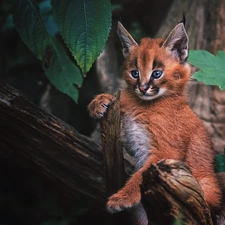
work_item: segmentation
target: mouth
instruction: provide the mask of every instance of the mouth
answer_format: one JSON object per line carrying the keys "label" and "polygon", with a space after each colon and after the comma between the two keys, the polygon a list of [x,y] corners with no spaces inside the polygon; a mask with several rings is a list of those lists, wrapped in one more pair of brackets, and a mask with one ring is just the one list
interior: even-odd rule
{"label": "mouth", "polygon": [[158,97],[158,94],[150,94],[152,95],[148,94],[145,94],[139,93],[138,97],[144,100],[150,100],[154,99]]}
{"label": "mouth", "polygon": [[143,93],[137,90],[136,92],[139,98],[145,100],[152,100],[157,98],[161,96],[166,92],[166,88],[162,88],[160,89],[156,87],[156,88],[150,90],[152,91],[148,91],[145,93]]}

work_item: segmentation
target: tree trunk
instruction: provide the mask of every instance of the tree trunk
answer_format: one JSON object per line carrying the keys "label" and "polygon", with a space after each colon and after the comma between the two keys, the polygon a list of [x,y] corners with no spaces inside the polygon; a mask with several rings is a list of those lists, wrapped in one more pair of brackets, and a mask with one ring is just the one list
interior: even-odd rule
{"label": "tree trunk", "polygon": [[[207,0],[186,1],[178,0],[174,0],[173,4],[163,24],[158,31],[157,37],[166,37],[169,31],[181,20],[184,11],[187,19],[186,28],[189,38],[189,49],[195,49],[193,50],[203,49],[215,54],[219,50],[225,50],[225,1]],[[205,123],[212,137],[216,152],[221,153],[225,147],[225,91],[221,91],[218,87],[212,86],[208,86],[193,80],[191,80],[188,90],[188,94],[190,105],[193,109]]]}

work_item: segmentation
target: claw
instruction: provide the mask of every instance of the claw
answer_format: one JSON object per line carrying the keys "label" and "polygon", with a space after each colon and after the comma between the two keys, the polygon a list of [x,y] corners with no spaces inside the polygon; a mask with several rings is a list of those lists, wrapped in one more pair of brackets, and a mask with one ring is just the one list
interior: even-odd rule
{"label": "claw", "polygon": [[101,103],[101,106],[105,108],[109,107],[108,106],[108,104]]}
{"label": "claw", "polygon": [[99,117],[103,117],[104,115],[105,114],[101,112],[97,113],[101,116]]}
{"label": "claw", "polygon": [[103,117],[112,101],[113,101],[114,97],[108,94],[103,94],[96,96],[96,98],[88,105],[88,109],[90,113],[90,114],[93,118],[100,119]]}
{"label": "claw", "polygon": [[140,196],[139,192],[136,196],[136,198],[132,198],[130,195],[122,194],[122,196],[120,192],[120,194],[116,193],[117,194],[112,195],[109,199],[107,203],[107,211],[110,211],[108,212],[113,213],[121,211],[125,209],[130,208],[139,203],[140,201]]}

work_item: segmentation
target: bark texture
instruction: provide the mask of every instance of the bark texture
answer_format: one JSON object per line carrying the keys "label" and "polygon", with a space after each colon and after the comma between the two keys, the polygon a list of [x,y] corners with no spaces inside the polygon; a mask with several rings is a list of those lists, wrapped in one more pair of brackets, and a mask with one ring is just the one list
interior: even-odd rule
{"label": "bark texture", "polygon": [[118,92],[116,99],[110,106],[108,111],[104,118],[100,121],[101,131],[102,146],[104,162],[104,168],[106,185],[106,192],[107,196],[110,196],[117,191],[124,185],[125,181],[125,172],[122,147],[120,140],[120,128],[121,124],[120,111],[120,101],[119,103],[120,96],[120,92]]}
{"label": "bark texture", "polygon": [[209,209],[204,199],[202,190],[200,186],[191,173],[189,169],[183,162],[174,160],[163,160],[155,165],[151,165],[151,167],[143,173],[143,182],[141,186],[142,196],[142,202],[145,209],[148,215],[149,221],[154,221],[158,225],[165,225],[163,224],[171,225],[178,221],[182,224],[189,225],[193,224],[198,225],[213,225]]}
{"label": "bark texture", "polygon": [[[121,150],[119,139],[120,120],[119,99],[119,94],[117,99],[113,104],[109,113],[102,122],[102,131],[103,149],[105,153],[103,158],[101,146],[89,138],[78,133],[74,128],[42,109],[33,104],[24,97],[15,89],[8,85],[0,79],[0,158],[9,161],[16,158],[20,163],[29,162],[36,171],[39,174],[54,184],[54,190],[58,190],[61,196],[73,201],[87,199],[92,202],[88,216],[103,222],[106,220],[108,224],[127,224],[128,217],[123,214],[113,217],[105,211],[106,197],[117,191],[125,183],[125,171],[131,172],[132,168],[130,164],[126,159],[123,163],[123,156]],[[126,170],[124,170],[124,162],[126,166]]]}
{"label": "bark texture", "polygon": [[1,157],[10,157],[10,152],[17,157],[30,161],[36,169],[46,177],[55,182],[56,187],[62,186],[67,196],[74,198],[82,196],[87,196],[91,199],[100,203],[105,201],[105,188],[103,176],[103,158],[100,150],[100,146],[85,136],[80,134],[70,126],[59,119],[41,109],[30,102],[21,95],[18,91],[7,85],[0,79],[0,151]]}

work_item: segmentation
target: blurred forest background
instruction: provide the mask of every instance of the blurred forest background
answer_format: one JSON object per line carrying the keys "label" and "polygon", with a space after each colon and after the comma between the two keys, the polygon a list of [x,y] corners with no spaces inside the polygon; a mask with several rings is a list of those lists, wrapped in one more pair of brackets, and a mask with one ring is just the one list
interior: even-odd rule
{"label": "blurred forest background", "polygon": [[[7,83],[17,89],[32,102],[74,127],[78,132],[99,142],[98,128],[96,132],[97,123],[88,116],[87,106],[96,94],[104,92],[114,94],[124,85],[121,76],[123,58],[121,52],[121,47],[116,32],[116,24],[119,19],[130,33],[138,40],[144,36],[157,37],[165,37],[176,24],[181,21],[184,11],[187,19],[186,28],[190,41],[189,49],[204,49],[214,54],[219,50],[225,50],[225,0],[198,0],[194,1],[182,0],[111,0],[112,8],[112,29],[104,51],[95,62],[91,69],[87,74],[79,91],[78,103],[74,102],[71,98],[55,89],[44,74],[40,62],[25,45],[18,34],[10,18],[11,8],[9,1],[2,0],[0,4],[0,77]],[[11,153],[9,158],[0,145],[0,175],[1,179],[0,192],[0,224],[11,225],[49,225],[58,224],[62,225],[75,224],[91,224],[95,223],[105,224],[103,213],[101,218],[91,209],[94,205],[92,200],[84,197],[79,201],[68,198],[63,191],[55,188],[54,183],[44,176],[30,162],[18,158]],[[190,105],[193,109],[204,121],[212,136],[217,154],[221,153],[225,147],[225,92],[216,87],[208,86],[192,80],[188,88]],[[51,17],[49,4],[42,4],[47,16]],[[37,2],[42,3],[47,2],[39,0]]]}

